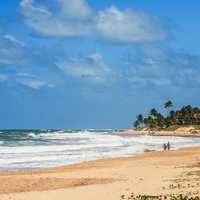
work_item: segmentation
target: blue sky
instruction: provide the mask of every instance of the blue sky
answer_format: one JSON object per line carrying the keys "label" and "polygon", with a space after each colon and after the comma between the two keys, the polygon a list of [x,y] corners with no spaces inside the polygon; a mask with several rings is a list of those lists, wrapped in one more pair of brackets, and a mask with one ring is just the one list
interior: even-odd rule
{"label": "blue sky", "polygon": [[133,120],[138,113],[147,113],[151,107],[158,107],[163,112],[163,102],[169,99],[173,100],[176,108],[188,103],[199,107],[200,98],[198,94],[200,90],[200,48],[198,43],[200,32],[199,17],[200,2],[196,0],[191,1],[185,0],[175,0],[171,1],[161,0],[157,1],[141,0],[125,0],[121,1],[107,0],[96,1],[87,0],[7,0],[0,2],[0,89],[1,96],[0,101],[0,128],[125,128],[131,128]]}

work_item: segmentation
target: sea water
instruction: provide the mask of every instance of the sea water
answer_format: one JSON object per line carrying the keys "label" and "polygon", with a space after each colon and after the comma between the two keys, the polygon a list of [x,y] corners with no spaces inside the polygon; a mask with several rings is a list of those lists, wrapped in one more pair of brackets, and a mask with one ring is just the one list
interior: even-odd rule
{"label": "sea water", "polygon": [[200,146],[200,138],[164,136],[131,136],[133,137],[120,136],[113,133],[117,130],[95,130],[89,129],[91,130],[12,130],[0,131],[0,170],[7,170],[30,169],[54,167],[78,163],[91,160],[116,157],[127,156],[143,153],[146,149],[151,150],[161,150],[164,143],[170,142],[173,149],[192,146]]}

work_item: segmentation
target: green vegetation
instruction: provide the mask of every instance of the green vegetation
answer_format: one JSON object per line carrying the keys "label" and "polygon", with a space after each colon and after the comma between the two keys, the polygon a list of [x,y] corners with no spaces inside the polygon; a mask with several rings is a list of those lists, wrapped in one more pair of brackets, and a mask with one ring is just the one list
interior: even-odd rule
{"label": "green vegetation", "polygon": [[143,195],[135,196],[132,194],[128,197],[127,197],[124,195],[122,195],[120,200],[200,200],[200,197],[196,196],[197,197],[192,197],[181,195],[177,195],[179,196],[174,195],[167,197],[169,196],[157,196]]}
{"label": "green vegetation", "polygon": [[176,110],[173,110],[173,104],[171,100],[168,101],[164,103],[164,107],[167,111],[167,115],[165,116],[159,112],[154,108],[151,109],[148,115],[148,116],[145,117],[141,114],[139,114],[133,124],[134,128],[136,129],[147,128],[150,130],[175,130],[180,127],[187,126],[194,126],[195,131],[200,129],[200,108],[196,107],[192,107],[191,105],[184,106],[180,109]]}

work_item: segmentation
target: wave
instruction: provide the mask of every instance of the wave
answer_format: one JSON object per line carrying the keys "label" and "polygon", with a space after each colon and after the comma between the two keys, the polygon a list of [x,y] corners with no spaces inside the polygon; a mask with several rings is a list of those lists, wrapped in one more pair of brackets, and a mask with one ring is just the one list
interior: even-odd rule
{"label": "wave", "polygon": [[0,169],[15,169],[28,168],[51,167],[59,166],[61,165],[77,163],[90,160],[122,156],[127,156],[144,152],[145,149],[156,150],[162,150],[163,143],[170,142],[173,148],[177,148],[191,146],[200,146],[200,138],[185,138],[169,136],[162,137],[156,136],[145,136],[125,137],[112,134],[113,130],[101,130],[89,129],[87,130],[56,130],[24,131],[23,133],[17,132],[8,133],[0,135]]}

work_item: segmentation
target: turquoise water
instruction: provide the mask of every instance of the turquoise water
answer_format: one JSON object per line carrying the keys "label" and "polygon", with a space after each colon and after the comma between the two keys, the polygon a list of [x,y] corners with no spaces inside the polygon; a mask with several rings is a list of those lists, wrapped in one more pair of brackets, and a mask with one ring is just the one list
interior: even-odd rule
{"label": "turquoise water", "polygon": [[116,130],[98,130],[91,129],[87,130],[10,130],[0,131],[0,170],[7,170],[26,169],[50,167],[60,166],[70,164],[79,163],[84,161],[122,156],[130,156],[128,155],[143,153],[145,149],[158,150],[162,150],[163,143],[170,142],[173,148],[178,148],[192,146],[200,146],[200,138],[165,137],[153,136],[144,136],[124,137],[113,134]]}

